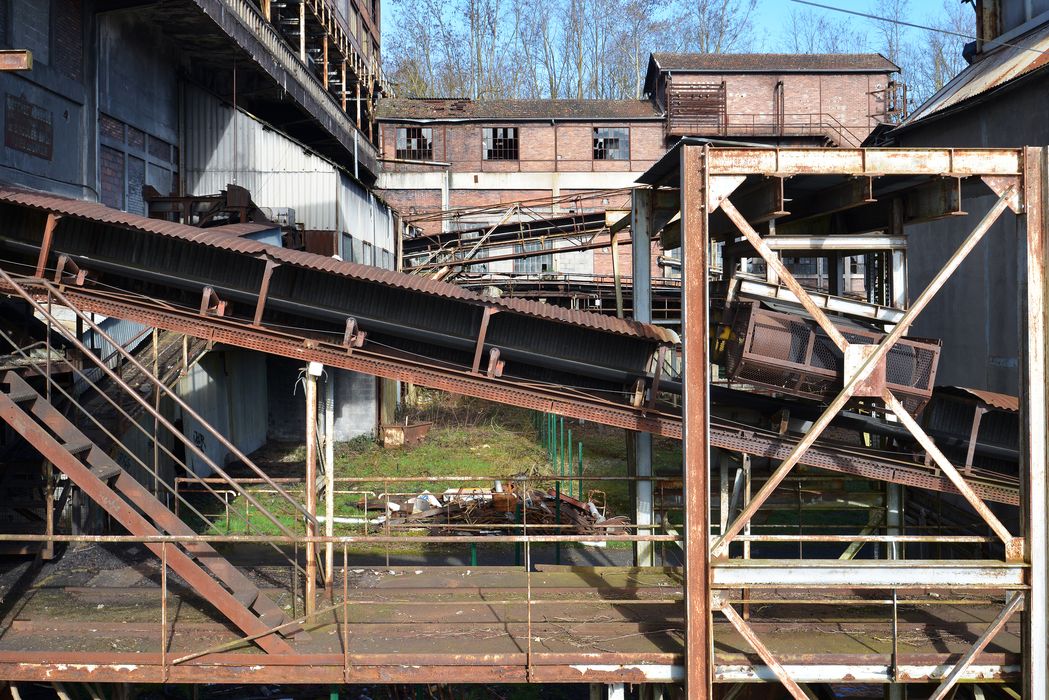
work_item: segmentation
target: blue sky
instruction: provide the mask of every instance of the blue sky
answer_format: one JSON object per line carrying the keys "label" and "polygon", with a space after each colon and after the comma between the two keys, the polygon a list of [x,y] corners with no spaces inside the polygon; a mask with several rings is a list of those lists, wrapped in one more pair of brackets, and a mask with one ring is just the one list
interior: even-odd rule
{"label": "blue sky", "polygon": [[[769,38],[771,42],[777,42],[791,10],[810,10],[840,21],[846,21],[858,26],[873,28],[873,22],[856,17],[790,2],[790,0],[759,0],[754,19],[756,33]],[[938,10],[940,3],[936,0],[910,0],[911,8],[916,14],[915,21],[923,24],[927,14]],[[817,0],[823,4],[858,11],[869,12],[873,4],[868,0]],[[397,9],[392,2],[386,2],[383,7],[382,26],[384,37],[391,31]]]}

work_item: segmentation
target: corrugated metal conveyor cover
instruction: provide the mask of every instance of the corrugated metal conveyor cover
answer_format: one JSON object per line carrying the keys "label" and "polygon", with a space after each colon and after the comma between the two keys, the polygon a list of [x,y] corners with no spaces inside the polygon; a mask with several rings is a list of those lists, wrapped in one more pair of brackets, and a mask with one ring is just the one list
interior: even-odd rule
{"label": "corrugated metal conveyor cover", "polygon": [[60,253],[99,276],[98,281],[116,288],[141,292],[172,303],[197,304],[205,286],[212,287],[220,298],[232,304],[232,315],[251,319],[259,293],[267,260],[277,264],[272,274],[262,323],[287,324],[337,334],[342,332],[347,318],[354,318],[372,341],[418,355],[420,348],[433,347],[433,360],[471,367],[486,308],[491,309],[484,350],[498,349],[508,375],[616,391],[648,373],[652,355],[659,346],[679,342],[673,331],[614,317],[572,310],[526,300],[488,298],[455,285],[269,245],[245,237],[245,227],[204,229],[128,214],[101,205],[0,186],[0,216],[7,224],[0,232],[4,260],[22,262],[21,274],[35,265],[48,212],[61,216],[49,250],[48,267],[54,267]]}

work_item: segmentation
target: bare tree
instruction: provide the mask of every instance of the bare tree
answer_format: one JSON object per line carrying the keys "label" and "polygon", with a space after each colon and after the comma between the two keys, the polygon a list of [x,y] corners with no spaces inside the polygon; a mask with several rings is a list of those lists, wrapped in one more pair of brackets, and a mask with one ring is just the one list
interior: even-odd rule
{"label": "bare tree", "polygon": [[916,103],[922,103],[937,92],[966,67],[963,51],[966,40],[956,34],[974,34],[975,17],[971,6],[947,0],[943,0],[941,11],[929,19],[929,25],[944,31],[931,31],[924,33],[915,53],[914,62],[910,69],[909,83],[911,95]]}
{"label": "bare tree", "polygon": [[853,22],[847,17],[837,21],[829,15],[808,10],[791,9],[782,38],[782,49],[790,53],[853,53],[866,45],[867,41],[865,36],[854,28]]}
{"label": "bare tree", "polygon": [[679,3],[681,7],[676,24],[679,30],[678,35],[682,37],[680,48],[686,51],[695,51],[703,53],[724,53],[749,49],[751,42],[752,16],[757,4],[757,0],[693,0]]}

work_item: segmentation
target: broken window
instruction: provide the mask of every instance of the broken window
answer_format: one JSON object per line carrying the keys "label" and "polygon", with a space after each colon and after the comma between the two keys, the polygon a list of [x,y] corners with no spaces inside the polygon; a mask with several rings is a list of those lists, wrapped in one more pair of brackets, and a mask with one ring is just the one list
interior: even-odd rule
{"label": "broken window", "polygon": [[398,127],[396,135],[396,158],[407,160],[433,160],[432,128],[419,127]]}
{"label": "broken window", "polygon": [[483,160],[519,160],[518,128],[514,127],[495,127],[491,128],[485,127],[483,131]]}
{"label": "broken window", "polygon": [[629,128],[625,127],[606,128],[602,127],[593,128],[593,160],[629,160]]}
{"label": "broken window", "polygon": [[[513,270],[515,274],[538,275],[553,271],[553,254],[541,254],[523,258],[513,259]],[[518,254],[528,252],[552,249],[552,241],[524,241],[523,244],[514,244],[514,251]]]}

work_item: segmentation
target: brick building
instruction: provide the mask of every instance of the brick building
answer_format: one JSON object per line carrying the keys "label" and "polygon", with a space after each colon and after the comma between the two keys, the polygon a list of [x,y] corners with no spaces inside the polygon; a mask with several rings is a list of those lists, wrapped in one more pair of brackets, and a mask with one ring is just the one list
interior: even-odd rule
{"label": "brick building", "polygon": [[900,69],[880,54],[716,54],[656,53],[650,57],[644,90],[666,118],[666,135],[669,142],[683,136],[705,136],[747,140],[784,145],[858,147],[877,125],[885,122],[897,112],[898,87],[891,76]]}
{"label": "brick building", "polygon": [[[650,57],[643,100],[551,100],[383,99],[378,102],[379,148],[383,166],[378,185],[387,200],[424,233],[470,229],[504,220],[511,202],[526,201],[528,211],[512,215],[521,219],[630,208],[623,190],[684,135],[785,145],[859,146],[874,128],[894,115],[897,87],[891,76],[900,69],[879,54],[816,55],[655,53]],[[605,275],[612,273],[611,255],[606,249],[557,254],[531,261],[498,261],[484,268],[488,274],[555,273]],[[629,270],[629,246],[621,246],[622,269]],[[551,249],[573,245],[573,240],[545,241]],[[674,276],[673,268],[656,267],[653,276]]]}

